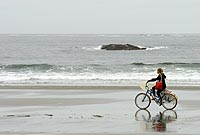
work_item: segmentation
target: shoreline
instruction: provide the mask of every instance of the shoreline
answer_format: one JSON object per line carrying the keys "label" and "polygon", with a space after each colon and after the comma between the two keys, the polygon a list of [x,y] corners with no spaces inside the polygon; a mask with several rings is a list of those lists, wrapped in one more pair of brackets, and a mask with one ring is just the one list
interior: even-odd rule
{"label": "shoreline", "polygon": [[[52,84],[46,85],[48,84],[43,85],[39,85],[21,84],[11,84],[7,85],[7,84],[5,85],[0,85],[0,90],[3,89],[46,89],[53,90],[57,89],[64,90],[64,89],[69,90],[109,90],[123,90],[121,89],[128,90],[139,90],[141,89],[140,86],[138,86],[132,85],[134,86],[129,85],[125,86],[121,85],[89,85],[57,85]],[[167,88],[171,90],[200,90],[200,86],[168,86]]]}

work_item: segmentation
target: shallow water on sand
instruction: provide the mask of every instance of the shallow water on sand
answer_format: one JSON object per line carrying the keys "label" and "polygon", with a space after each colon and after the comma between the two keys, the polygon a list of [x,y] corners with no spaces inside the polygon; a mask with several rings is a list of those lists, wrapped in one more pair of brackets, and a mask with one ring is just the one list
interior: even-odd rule
{"label": "shallow water on sand", "polygon": [[161,133],[168,134],[198,134],[200,130],[198,127],[200,118],[200,108],[198,95],[200,94],[200,91],[184,91],[176,90],[174,91],[179,98],[177,107],[173,110],[166,110],[162,107],[160,107],[153,102],[147,110],[138,110],[134,103],[135,95],[142,91],[136,90],[92,90],[26,90],[0,90],[0,134],[9,133],[9,134],[26,133],[33,133],[40,134],[38,133],[50,134],[69,133],[73,133],[108,134],[157,134]]}

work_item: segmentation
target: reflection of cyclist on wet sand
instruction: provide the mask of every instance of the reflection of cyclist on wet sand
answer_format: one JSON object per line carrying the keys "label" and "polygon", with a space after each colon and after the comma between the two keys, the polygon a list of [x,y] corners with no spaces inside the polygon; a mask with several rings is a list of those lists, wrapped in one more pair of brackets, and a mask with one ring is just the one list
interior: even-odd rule
{"label": "reflection of cyclist on wet sand", "polygon": [[146,83],[146,87],[148,82],[152,82],[157,81],[162,83],[160,88],[156,86],[152,87],[153,95],[153,99],[157,98],[156,97],[155,93],[155,89],[157,89],[157,94],[159,98],[161,97],[160,94],[166,87],[166,85],[165,81],[166,77],[164,73],[163,74],[163,69],[159,68],[157,70],[157,74],[158,74],[157,78],[152,78],[150,81],[149,79]]}
{"label": "reflection of cyclist on wet sand", "polygon": [[162,131],[166,131],[166,122],[163,118],[163,116],[161,112],[160,113],[156,115],[156,116],[152,118],[152,128],[156,131],[160,131],[158,132]]}
{"label": "reflection of cyclist on wet sand", "polygon": [[[135,114],[135,119],[138,121],[150,121],[151,117],[152,117],[150,112],[148,110],[144,109],[140,109],[136,111]],[[162,116],[163,120],[164,120],[168,123],[169,123],[177,119],[177,115],[176,111],[172,110],[166,110],[162,112]]]}
{"label": "reflection of cyclist on wet sand", "polygon": [[138,121],[144,121],[145,123],[145,127],[147,131],[151,130],[155,131],[160,132],[166,131],[166,126],[167,124],[172,122],[176,120],[177,118],[177,113],[175,111],[171,110],[166,110],[161,113],[162,112],[160,112],[153,117],[151,117],[151,113],[147,110],[142,110],[144,109],[136,111],[135,116],[135,120]]}

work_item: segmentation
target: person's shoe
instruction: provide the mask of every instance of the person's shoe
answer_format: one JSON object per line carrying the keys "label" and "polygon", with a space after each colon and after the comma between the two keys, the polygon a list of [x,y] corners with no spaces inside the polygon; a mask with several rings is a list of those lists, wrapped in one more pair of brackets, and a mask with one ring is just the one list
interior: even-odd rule
{"label": "person's shoe", "polygon": [[163,105],[162,104],[161,100],[159,106]]}
{"label": "person's shoe", "polygon": [[157,97],[153,97],[152,100],[155,100],[156,98]]}

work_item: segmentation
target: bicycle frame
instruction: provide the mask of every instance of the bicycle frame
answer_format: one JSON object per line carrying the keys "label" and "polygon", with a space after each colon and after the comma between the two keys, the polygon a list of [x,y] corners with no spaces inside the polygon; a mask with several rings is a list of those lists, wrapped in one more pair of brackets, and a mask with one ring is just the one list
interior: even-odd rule
{"label": "bicycle frame", "polygon": [[149,86],[146,91],[146,94],[143,99],[142,101],[143,103],[146,97],[146,95],[150,95],[152,98],[152,93],[153,93],[149,88]]}
{"label": "bicycle frame", "polygon": [[[147,85],[146,88],[146,94],[143,99],[142,101],[143,103],[146,97],[146,95],[151,95],[149,96],[154,97],[152,96],[153,92]],[[161,98],[165,96],[165,93],[161,92],[160,94],[162,94],[160,96],[162,97],[158,97],[158,100],[157,100],[160,104],[160,100],[163,99]],[[155,101],[156,101],[156,100],[155,99]]]}

